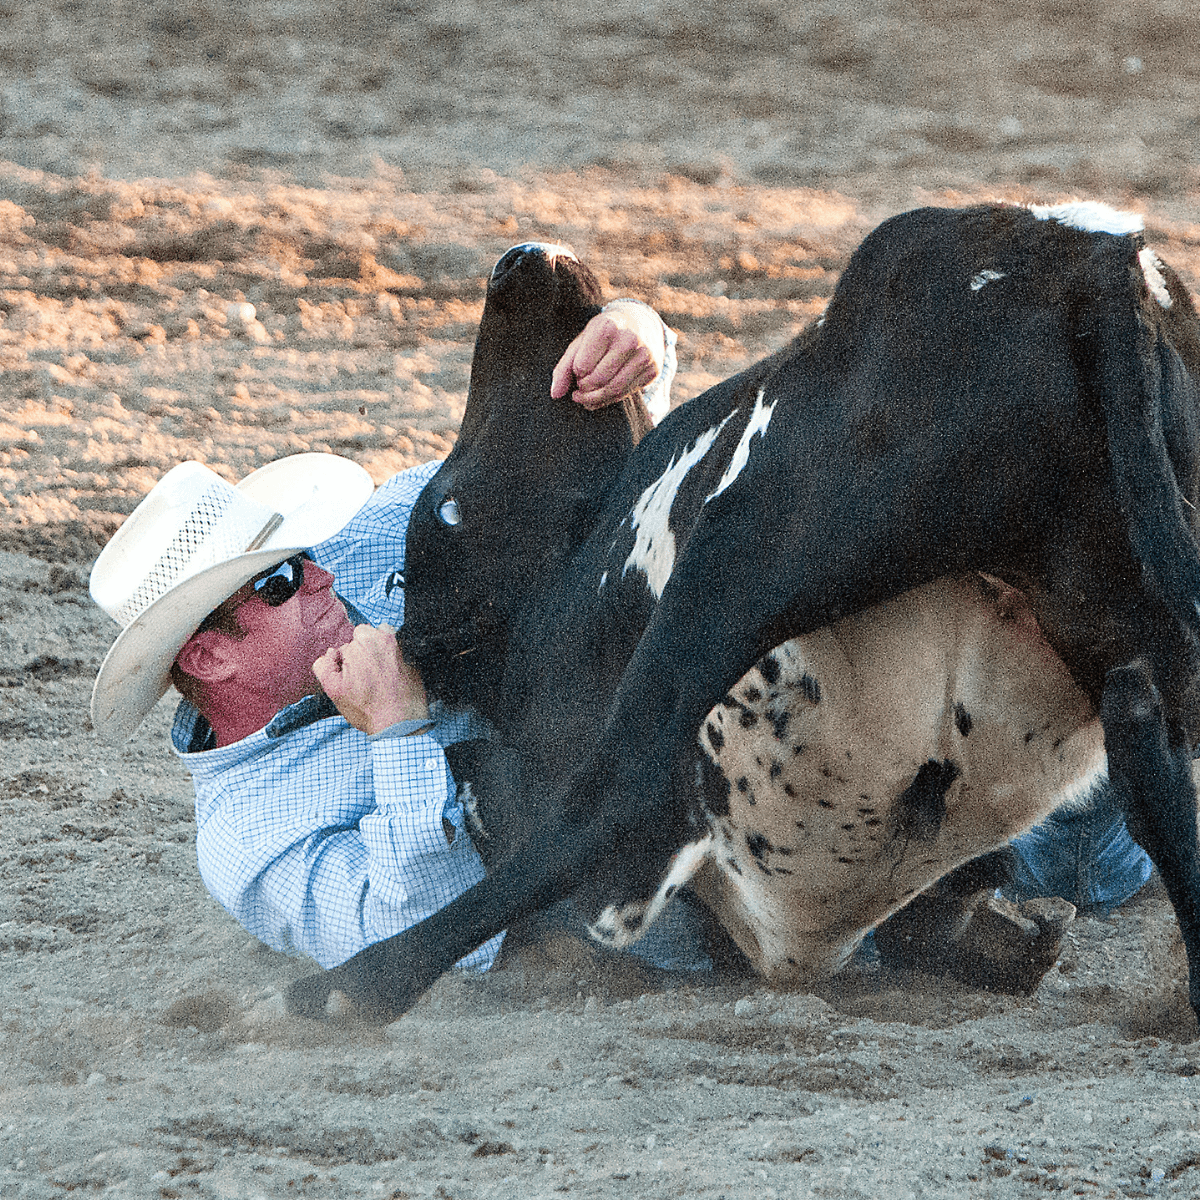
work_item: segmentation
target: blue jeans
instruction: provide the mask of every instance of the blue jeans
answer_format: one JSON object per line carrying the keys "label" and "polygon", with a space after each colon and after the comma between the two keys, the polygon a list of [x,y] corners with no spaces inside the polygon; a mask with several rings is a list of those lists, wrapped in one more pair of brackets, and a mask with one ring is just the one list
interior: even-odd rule
{"label": "blue jeans", "polygon": [[1015,854],[1015,875],[1012,885],[1002,890],[1006,897],[1017,902],[1037,896],[1056,896],[1070,901],[1081,911],[1105,915],[1135,895],[1150,877],[1153,867],[1148,855],[1132,838],[1127,830],[1117,788],[1106,781],[1093,792],[1086,807],[1080,810],[1058,809],[1011,844]]}

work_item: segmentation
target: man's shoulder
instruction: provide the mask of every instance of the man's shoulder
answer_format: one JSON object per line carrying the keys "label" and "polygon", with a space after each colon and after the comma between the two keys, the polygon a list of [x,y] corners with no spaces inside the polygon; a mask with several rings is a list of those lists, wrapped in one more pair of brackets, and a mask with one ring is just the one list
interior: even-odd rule
{"label": "man's shoulder", "polygon": [[442,464],[431,462],[397,473],[381,485],[360,512],[336,535],[312,549],[312,557],[324,568],[334,574],[337,594],[358,608],[368,623],[401,625],[403,618],[403,576],[407,527],[414,506],[423,489]]}
{"label": "man's shoulder", "polygon": [[410,515],[419,495],[441,463],[434,462],[400,472],[381,485],[360,512],[336,535],[313,549],[312,556],[323,567],[335,575],[337,593],[360,609],[369,622],[401,624],[403,612],[403,591],[398,589],[403,579],[406,533]]}
{"label": "man's shoulder", "polygon": [[433,461],[395,473],[378,487],[362,508],[340,532],[313,550],[318,559],[324,550],[346,544],[362,538],[378,536],[380,529],[402,537],[411,510],[423,489],[442,464],[438,461]]}

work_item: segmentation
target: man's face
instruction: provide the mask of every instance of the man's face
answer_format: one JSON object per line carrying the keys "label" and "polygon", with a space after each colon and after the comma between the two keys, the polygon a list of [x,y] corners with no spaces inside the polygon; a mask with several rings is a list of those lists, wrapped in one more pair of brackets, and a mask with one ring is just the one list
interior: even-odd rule
{"label": "man's face", "polygon": [[[311,666],[328,649],[345,644],[353,639],[353,627],[341,602],[332,593],[334,576],[306,558],[302,563],[303,581],[294,595],[273,607],[265,598],[271,594],[272,582],[262,585],[263,576],[247,585],[221,607],[234,606],[234,620],[245,636],[238,640],[230,637],[230,650],[238,659],[238,676],[241,686],[257,692],[274,702],[278,710],[320,690]],[[258,582],[262,590],[254,591],[254,582]],[[285,566],[284,575],[290,577]]]}

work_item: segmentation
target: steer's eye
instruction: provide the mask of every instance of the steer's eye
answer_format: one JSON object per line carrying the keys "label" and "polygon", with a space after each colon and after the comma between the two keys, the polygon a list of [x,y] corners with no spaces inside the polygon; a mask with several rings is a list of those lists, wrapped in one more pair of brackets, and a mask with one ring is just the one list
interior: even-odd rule
{"label": "steer's eye", "polygon": [[449,526],[458,526],[461,521],[461,515],[457,502],[453,497],[449,497],[437,508],[437,515],[442,524]]}

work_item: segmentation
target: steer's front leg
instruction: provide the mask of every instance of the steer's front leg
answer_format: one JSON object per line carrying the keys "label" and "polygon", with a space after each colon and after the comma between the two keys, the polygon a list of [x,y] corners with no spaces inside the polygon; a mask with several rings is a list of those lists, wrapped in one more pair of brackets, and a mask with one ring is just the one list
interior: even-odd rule
{"label": "steer's front leg", "polygon": [[556,807],[533,831],[528,841],[488,876],[439,911],[401,933],[371,945],[338,966],[293,982],[284,995],[289,1014],[315,1019],[323,1018],[331,991],[340,991],[356,1004],[363,1017],[387,1023],[403,1015],[437,979],[464,956],[518,919],[568,896],[596,868],[619,835],[609,820],[563,819]]}
{"label": "steer's front leg", "polygon": [[1192,776],[1191,749],[1181,738],[1172,738],[1164,715],[1162,701],[1149,667],[1140,661],[1107,672],[1101,707],[1110,779],[1122,787],[1127,799],[1127,825],[1133,837],[1146,849],[1160,874],[1175,911],[1187,953],[1189,968],[1189,1000],[1200,1019],[1200,850],[1198,846],[1196,794]]}

